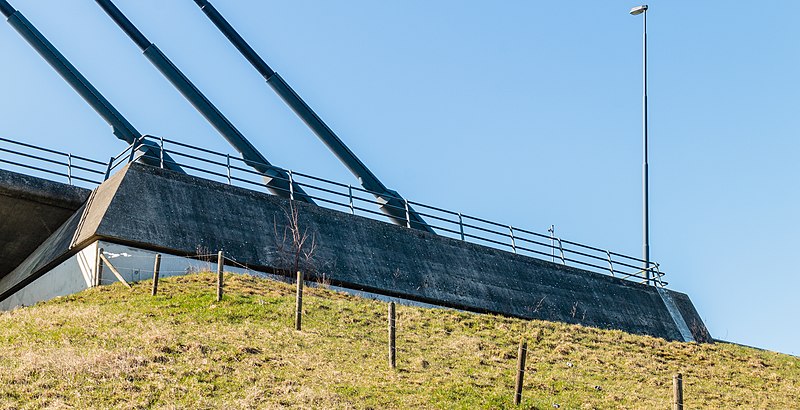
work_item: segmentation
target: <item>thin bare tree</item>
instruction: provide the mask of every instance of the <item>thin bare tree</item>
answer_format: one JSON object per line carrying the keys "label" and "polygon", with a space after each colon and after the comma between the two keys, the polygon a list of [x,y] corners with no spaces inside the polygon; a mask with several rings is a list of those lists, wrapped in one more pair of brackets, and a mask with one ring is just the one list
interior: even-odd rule
{"label": "thin bare tree", "polygon": [[276,220],[274,222],[274,230],[276,241],[276,248],[278,260],[278,269],[285,275],[292,275],[301,270],[308,274],[314,274],[316,270],[313,257],[317,247],[316,234],[307,227],[301,226],[300,213],[298,209],[291,201],[288,210],[284,210],[286,223],[281,231]]}

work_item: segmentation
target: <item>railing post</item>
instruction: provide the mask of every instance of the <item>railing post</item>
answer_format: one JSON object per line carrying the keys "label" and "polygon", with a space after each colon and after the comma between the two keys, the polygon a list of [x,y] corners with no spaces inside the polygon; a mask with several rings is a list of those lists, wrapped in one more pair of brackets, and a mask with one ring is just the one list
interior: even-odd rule
{"label": "railing post", "polygon": [[612,254],[608,251],[606,251],[608,261],[609,265],[610,272],[613,278],[614,275],[615,277],[615,272],[614,270],[613,263],[611,255]]}
{"label": "railing post", "polygon": [[517,252],[517,249],[516,249],[514,233],[513,228],[510,224],[509,226],[509,230],[510,234],[511,244],[513,251],[516,255]]}
{"label": "railing post", "polygon": [[[160,167],[166,170],[169,157],[165,147],[168,142],[177,146],[175,153],[179,153],[182,146],[191,149],[198,149],[160,136],[140,135],[133,139],[127,148],[117,155],[109,158],[103,178],[103,182],[109,179],[113,170],[124,163],[124,157],[129,149],[129,163],[135,159],[137,149],[141,149],[144,142],[148,142],[150,148],[160,147],[159,157]],[[61,177],[66,177],[70,185],[82,180],[81,175],[81,170],[85,169],[80,163],[84,158],[70,153],[50,150],[32,145],[0,138],[0,141],[22,146],[32,149],[44,150],[61,158],[66,157],[66,163],[61,165],[60,160],[53,161],[56,170],[63,165],[67,166],[66,174],[58,173]],[[620,274],[622,279],[636,278],[652,286],[664,286],[668,283],[662,280],[666,273],[660,272],[659,264],[648,260],[647,265],[633,273],[626,273],[627,269],[621,268]],[[437,210],[445,215],[442,219],[448,223],[457,223],[448,219],[453,215],[458,215],[458,231],[450,230],[450,234],[457,234],[462,241],[466,240],[465,225],[464,218],[483,223],[488,223],[498,228],[504,225],[497,223],[439,208],[429,207],[421,203],[417,203],[420,207]],[[555,262],[556,250],[555,241],[558,241],[558,247],[561,263],[567,265],[565,251],[572,251],[574,255],[580,256],[586,245],[570,242],[575,248],[565,250],[561,239],[554,236],[555,228],[552,224],[548,230],[553,262]],[[413,223],[420,227],[425,223],[417,218],[412,224],[410,200],[398,197],[388,196],[396,201],[390,205],[394,210],[394,216],[399,208],[405,210],[405,224],[407,228],[413,228]],[[486,233],[481,232],[489,232],[493,235],[503,235],[498,229],[490,231],[477,225],[470,225],[471,229],[470,237],[491,242],[493,247],[503,249],[508,246],[501,241],[488,240]],[[604,250],[588,247],[593,250],[593,254],[587,256],[598,261],[602,260],[602,252],[606,253],[609,273],[616,278],[614,255],[618,258],[638,259]],[[275,167],[269,167],[288,174],[290,199],[295,201],[295,191],[305,185],[313,188],[322,189],[314,186],[315,182],[300,178],[302,182],[295,188],[294,172],[290,170],[285,170]],[[226,159],[225,166],[227,171],[225,175],[218,173],[213,175],[227,178],[228,185],[232,185],[232,173],[233,167],[230,154],[199,149],[213,155],[217,158],[224,155]],[[348,202],[342,205],[340,201],[332,201],[336,208],[349,207],[351,214],[355,215],[355,197],[352,185],[346,185],[348,189]],[[520,253],[516,246],[516,238],[515,229],[512,225],[507,225],[509,231],[510,245],[515,255]],[[307,176],[324,184],[337,184],[339,188],[346,186],[345,185],[323,179]],[[546,239],[548,236],[519,228],[515,228],[519,231]],[[572,257],[575,264],[590,265],[584,259]],[[233,158],[249,165],[257,164],[256,161]],[[541,249],[545,249],[548,245],[542,242],[535,242]],[[592,265],[597,272],[605,270],[600,266]],[[523,235],[520,239],[527,243],[532,241]],[[403,208],[398,206],[398,199],[403,201]],[[102,166],[103,162],[98,162],[88,159],[93,163]],[[531,251],[523,244],[519,249]],[[372,202],[360,196],[359,201]],[[532,251],[539,253],[546,258],[546,252]],[[14,151],[9,151],[14,154],[26,154]],[[33,155],[32,159],[44,159]],[[239,169],[243,172],[254,172],[249,170]],[[355,188],[366,193],[371,191]],[[306,197],[301,189],[300,195]],[[79,164],[73,164],[73,160],[79,162]],[[103,174],[99,169],[95,173]],[[620,260],[621,266],[626,264]],[[53,173],[57,171],[52,170],[47,172]],[[72,170],[73,165],[77,170]],[[338,193],[340,197],[345,195]],[[77,171],[78,175],[74,175]]]}
{"label": "railing post", "polygon": [[71,153],[68,153],[67,163],[68,171],[67,169],[68,184],[72,186],[72,174],[71,170],[72,164],[72,157]]}
{"label": "railing post", "polygon": [[230,154],[226,154],[226,162],[227,176],[227,180],[229,185],[232,185],[231,169]]}
{"label": "railing post", "polygon": [[110,175],[110,174],[114,159],[116,158],[112,157],[109,160],[107,169],[104,177],[104,181],[108,179]]}
{"label": "railing post", "polygon": [[655,263],[651,262],[650,261],[650,265],[647,269],[647,273],[649,274],[646,275],[648,279],[647,284],[650,285],[656,286],[657,281],[658,277],[656,275],[656,268]]}
{"label": "railing post", "polygon": [[654,279],[653,284],[654,286],[659,285],[663,287],[663,283],[660,278],[664,275],[660,272],[659,264],[658,263],[654,263],[654,267],[655,273],[658,275],[654,275]]}
{"label": "railing post", "polygon": [[459,220],[460,236],[462,241],[466,240],[465,239],[464,229],[463,220],[462,214],[459,211],[458,216]]}
{"label": "railing post", "polygon": [[293,175],[291,170],[288,170],[289,182],[289,188],[290,196],[290,200],[294,200],[294,190]]}
{"label": "railing post", "polygon": [[134,159],[136,148],[137,142],[139,141],[139,137],[135,138],[134,139],[130,146],[130,151],[128,163],[131,163]]}
{"label": "railing post", "polygon": [[160,136],[160,153],[159,151],[160,157],[160,168],[164,169],[164,140],[163,136]]}
{"label": "railing post", "polygon": [[352,215],[354,215],[354,202],[353,197],[352,186],[350,185],[348,185],[348,192],[349,204],[350,210]]}
{"label": "railing post", "polygon": [[404,199],[405,210],[406,222],[407,228],[411,228],[410,215],[409,209],[408,200]]}

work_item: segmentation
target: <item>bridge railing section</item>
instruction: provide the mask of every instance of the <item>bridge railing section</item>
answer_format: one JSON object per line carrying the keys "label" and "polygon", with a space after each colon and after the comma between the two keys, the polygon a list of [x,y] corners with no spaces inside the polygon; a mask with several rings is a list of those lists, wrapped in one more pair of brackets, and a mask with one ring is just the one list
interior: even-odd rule
{"label": "bridge railing section", "polygon": [[[657,263],[652,262],[646,267],[642,259],[560,238],[550,234],[540,233],[507,224],[503,224],[474,216],[400,198],[401,207],[379,202],[375,193],[357,186],[342,183],[295,171],[272,166],[272,168],[284,171],[287,176],[287,196],[293,197],[293,184],[301,187],[309,197],[319,205],[336,210],[374,219],[385,220],[385,214],[379,210],[383,207],[392,207],[406,214],[406,226],[411,227],[410,206],[432,228],[441,236],[483,245],[564,265],[572,266],[629,280],[662,286],[667,285]],[[224,183],[256,190],[264,189],[263,175],[251,167],[253,162],[234,156],[159,137],[145,136],[145,138],[159,145],[162,152],[174,159],[175,163],[191,174]],[[127,150],[123,152],[117,162],[123,163]],[[163,167],[167,165],[163,157],[158,159]]]}
{"label": "bridge railing section", "polygon": [[[385,220],[381,207],[393,207],[406,214],[406,226],[411,227],[410,207],[439,235],[533,257],[629,280],[660,286],[666,285],[658,264],[651,261],[647,267],[642,259],[563,239],[549,234],[541,233],[397,197],[402,206],[380,203],[374,193],[359,187],[277,167],[270,166],[287,174],[286,196],[294,197],[293,186],[299,186],[319,205],[336,210],[374,219]],[[145,136],[105,162],[6,139],[0,137],[0,164],[5,168],[85,187],[94,188],[118,169],[141,156],[140,144],[147,140],[160,145],[160,158],[150,158],[165,167],[171,162],[163,157],[169,157],[188,173],[203,178],[255,190],[265,190],[263,176],[252,168],[253,162],[234,156],[159,137]]]}
{"label": "bridge railing section", "polygon": [[105,179],[107,167],[107,163],[73,154],[50,149],[31,144],[24,143],[0,137],[0,163],[5,169],[23,172],[27,174],[65,182],[71,185],[93,188]]}

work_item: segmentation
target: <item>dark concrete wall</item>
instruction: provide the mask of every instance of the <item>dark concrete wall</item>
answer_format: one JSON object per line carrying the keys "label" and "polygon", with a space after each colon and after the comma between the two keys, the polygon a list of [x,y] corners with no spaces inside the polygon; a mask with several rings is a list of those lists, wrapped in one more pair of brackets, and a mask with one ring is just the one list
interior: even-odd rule
{"label": "dark concrete wall", "polygon": [[80,250],[70,246],[84,209],[82,207],[76,212],[35,250],[15,269],[0,279],[0,301],[26,286]]}
{"label": "dark concrete wall", "polygon": [[698,342],[703,342],[710,343],[714,340],[708,331],[705,325],[690,299],[689,296],[683,293],[668,290],[672,298],[685,321],[694,338]]}
{"label": "dark concrete wall", "polygon": [[87,199],[91,191],[85,189],[8,171],[0,170],[0,277],[7,275],[63,224]]}
{"label": "dark concrete wall", "polygon": [[[317,273],[337,285],[468,310],[580,324],[678,340],[681,336],[661,297],[652,287],[537,259],[405,228],[311,205],[297,203],[301,228],[314,235],[317,246],[313,261]],[[263,269],[278,271],[287,267],[281,239],[288,222],[289,202],[281,198],[133,163],[98,189],[78,223],[72,243],[73,249],[91,240],[99,239],[177,254],[188,255],[222,249],[239,262]],[[687,323],[695,323],[704,332],[705,328],[687,296],[675,292]],[[36,274],[34,264],[15,273],[21,278]]]}

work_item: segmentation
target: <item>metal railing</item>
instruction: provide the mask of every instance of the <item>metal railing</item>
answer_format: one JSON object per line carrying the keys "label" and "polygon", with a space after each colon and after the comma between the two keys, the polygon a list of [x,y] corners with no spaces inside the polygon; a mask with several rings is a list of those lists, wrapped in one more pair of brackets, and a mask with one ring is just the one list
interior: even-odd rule
{"label": "metal railing", "polygon": [[89,158],[45,148],[0,137],[0,162],[10,169],[14,168],[41,176],[54,176],[61,180],[65,180],[68,184],[87,187],[93,187],[99,184],[105,179],[107,167],[106,163]]}
{"label": "metal railing", "polygon": [[[321,206],[356,215],[382,220],[386,218],[380,207],[393,207],[406,215],[406,227],[411,227],[409,207],[413,207],[439,235],[551,261],[624,279],[660,286],[666,285],[658,263],[651,262],[646,268],[642,259],[563,239],[558,237],[488,220],[462,213],[399,198],[403,208],[377,202],[374,192],[355,186],[265,164],[259,164],[230,155],[159,137],[144,136],[106,163],[3,139],[1,141],[58,156],[62,161],[47,159],[31,154],[24,154],[0,147],[0,152],[24,156],[30,160],[43,161],[52,166],[65,167],[66,173],[6,160],[0,157],[0,162],[64,177],[72,184],[75,180],[96,184],[100,182],[73,175],[78,170],[107,178],[115,170],[144,155],[139,149],[145,140],[155,143],[161,148],[159,158],[152,158],[164,168],[168,165],[178,165],[188,173],[202,178],[256,190],[265,190],[264,176],[252,168],[253,164],[286,172],[287,188],[283,190],[289,198],[294,199],[294,185],[302,187],[308,196]],[[102,166],[99,170],[87,167],[76,167],[75,160],[84,161],[95,167]],[[166,154],[174,160],[165,159]]]}

